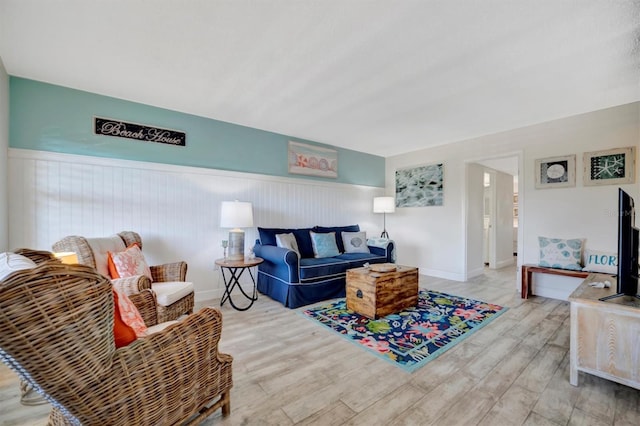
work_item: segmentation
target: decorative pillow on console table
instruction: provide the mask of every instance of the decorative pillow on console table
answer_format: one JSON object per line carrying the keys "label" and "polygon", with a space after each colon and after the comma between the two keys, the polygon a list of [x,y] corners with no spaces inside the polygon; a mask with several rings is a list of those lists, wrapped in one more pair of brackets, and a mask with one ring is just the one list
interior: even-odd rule
{"label": "decorative pillow on console table", "polygon": [[325,233],[317,233],[310,231],[314,254],[314,258],[322,258],[338,256],[340,253],[337,246],[335,232]]}
{"label": "decorative pillow on console table", "polygon": [[294,233],[285,233],[283,234],[276,234],[276,243],[278,247],[280,247],[295,251],[298,255],[299,259],[301,257],[297,242]]}
{"label": "decorative pillow on console table", "polygon": [[593,250],[585,249],[585,266],[582,271],[602,273],[614,275],[617,274],[618,261],[616,253],[612,253]]}
{"label": "decorative pillow on console table", "polygon": [[366,232],[362,231],[360,232],[342,232],[343,245],[346,253],[371,253],[367,244]]}
{"label": "decorative pillow on console table", "polygon": [[139,275],[144,275],[153,281],[150,269],[139,246],[134,243],[129,246],[124,252],[116,253],[108,252],[108,261],[109,271],[112,279],[129,277]]}
{"label": "decorative pillow on console table", "polygon": [[539,266],[562,269],[575,270],[582,270],[581,262],[583,241],[582,239],[559,239],[555,238],[539,237]]}

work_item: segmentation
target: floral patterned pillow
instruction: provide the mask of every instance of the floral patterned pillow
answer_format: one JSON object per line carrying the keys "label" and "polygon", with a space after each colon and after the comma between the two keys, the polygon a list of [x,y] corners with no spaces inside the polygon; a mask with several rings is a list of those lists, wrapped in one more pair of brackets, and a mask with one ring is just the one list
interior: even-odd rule
{"label": "floral patterned pillow", "polygon": [[120,316],[123,322],[133,329],[137,337],[143,337],[147,335],[147,328],[141,315],[135,304],[131,301],[127,295],[119,291],[114,288],[114,292],[117,294],[116,303],[117,301]]}
{"label": "floral patterned pillow", "polygon": [[129,277],[139,275],[146,275],[151,281],[152,278],[150,269],[138,245],[134,243],[131,245],[123,252],[116,253],[108,252],[108,259],[109,271],[112,279]]}

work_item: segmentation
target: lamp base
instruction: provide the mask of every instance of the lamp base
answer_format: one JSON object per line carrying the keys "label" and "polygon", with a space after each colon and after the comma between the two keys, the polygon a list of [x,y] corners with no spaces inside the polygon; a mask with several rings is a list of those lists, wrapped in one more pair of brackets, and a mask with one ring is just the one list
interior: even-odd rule
{"label": "lamp base", "polygon": [[385,228],[381,234],[381,238],[384,238],[389,239],[389,235],[386,230]]}
{"label": "lamp base", "polygon": [[229,248],[227,259],[234,261],[240,261],[244,260],[245,232],[239,229],[234,229],[229,232],[228,246],[228,250]]}

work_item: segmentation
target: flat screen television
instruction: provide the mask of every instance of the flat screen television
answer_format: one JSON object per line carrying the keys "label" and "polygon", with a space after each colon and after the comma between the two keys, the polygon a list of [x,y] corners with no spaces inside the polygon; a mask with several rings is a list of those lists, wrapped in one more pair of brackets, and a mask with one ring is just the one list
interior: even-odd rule
{"label": "flat screen television", "polygon": [[635,225],[635,216],[634,201],[632,197],[619,187],[618,198],[618,259],[617,282],[617,294],[606,299],[619,297],[634,298],[640,298],[638,295],[638,263],[640,232]]}

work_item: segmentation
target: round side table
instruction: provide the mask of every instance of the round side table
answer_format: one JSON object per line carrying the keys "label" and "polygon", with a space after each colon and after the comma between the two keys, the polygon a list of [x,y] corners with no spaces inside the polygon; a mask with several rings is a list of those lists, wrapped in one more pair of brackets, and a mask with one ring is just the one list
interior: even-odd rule
{"label": "round side table", "polygon": [[[220,267],[225,287],[224,293],[220,303],[220,307],[228,300],[233,308],[240,311],[248,310],[253,304],[257,300],[258,296],[255,278],[250,268],[257,266],[265,260],[256,256],[255,258],[244,258],[243,260],[215,259],[215,264]],[[249,304],[244,307],[237,306],[232,299],[231,294],[236,285],[239,288],[243,296],[249,300]],[[246,269],[248,270],[253,284],[253,288],[251,294],[246,293],[239,280]],[[225,273],[225,269],[228,273],[229,277]]]}

